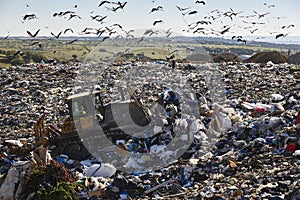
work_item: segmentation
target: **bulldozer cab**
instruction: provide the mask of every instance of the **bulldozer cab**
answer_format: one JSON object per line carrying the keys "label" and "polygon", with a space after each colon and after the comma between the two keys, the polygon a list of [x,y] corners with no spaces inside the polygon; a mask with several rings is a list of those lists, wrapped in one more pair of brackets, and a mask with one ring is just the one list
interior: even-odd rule
{"label": "bulldozer cab", "polygon": [[75,119],[82,118],[82,117],[94,115],[96,110],[102,115],[104,114],[103,105],[103,103],[100,96],[100,91],[96,91],[91,93],[89,92],[85,92],[69,96],[66,100],[70,113],[71,118]]}
{"label": "bulldozer cab", "polygon": [[[141,103],[136,97],[134,92],[129,86],[128,88],[131,98],[130,100],[122,100],[109,103],[104,105],[101,96],[100,91],[89,92],[85,92],[73,95],[67,97],[66,102],[68,106],[71,119],[68,123],[68,121],[64,124],[62,132],[69,133],[78,128],[85,130],[93,129],[98,122],[102,128],[113,128],[119,126],[117,125],[125,126],[127,121],[128,115],[124,114],[129,107],[130,118],[135,122],[133,123],[143,126],[147,125],[150,121],[149,112],[144,107]],[[118,121],[119,124],[116,123],[114,116],[119,116],[120,121]],[[76,129],[74,126],[74,122],[76,122]],[[124,118],[124,120],[121,119]],[[124,123],[121,122],[124,121]]]}
{"label": "bulldozer cab", "polygon": [[[97,123],[96,115],[99,116],[103,116],[104,114],[104,110],[103,103],[100,97],[100,93],[99,91],[96,91],[92,92],[85,92],[77,94],[72,95],[66,98],[66,103],[68,106],[69,111],[71,120],[70,121],[66,121],[63,127],[62,128],[62,132],[65,133],[71,133],[75,131],[73,130],[78,128],[86,130],[93,129],[95,125],[95,123]],[[75,126],[74,121],[78,127],[75,128]],[[103,117],[99,117],[99,119],[104,119]]]}

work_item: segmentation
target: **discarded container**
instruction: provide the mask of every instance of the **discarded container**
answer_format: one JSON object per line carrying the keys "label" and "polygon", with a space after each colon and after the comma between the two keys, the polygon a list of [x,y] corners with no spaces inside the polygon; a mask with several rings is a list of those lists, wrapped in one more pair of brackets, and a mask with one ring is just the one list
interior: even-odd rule
{"label": "discarded container", "polygon": [[290,152],[294,152],[296,150],[297,146],[296,144],[287,144],[285,148],[286,151]]}
{"label": "discarded container", "polygon": [[127,200],[128,198],[128,192],[121,192],[120,195],[120,199],[123,200]]}
{"label": "discarded container", "polygon": [[5,140],[5,144],[6,143],[16,146],[21,147],[24,145],[18,140]]}
{"label": "discarded container", "polygon": [[267,109],[263,107],[256,107],[255,106],[254,111],[263,113],[267,111]]}
{"label": "discarded container", "polygon": [[86,167],[83,171],[84,174],[89,177],[101,177],[108,178],[115,174],[116,170],[116,168],[112,165],[108,163],[103,163],[105,164],[94,164],[89,167]]}

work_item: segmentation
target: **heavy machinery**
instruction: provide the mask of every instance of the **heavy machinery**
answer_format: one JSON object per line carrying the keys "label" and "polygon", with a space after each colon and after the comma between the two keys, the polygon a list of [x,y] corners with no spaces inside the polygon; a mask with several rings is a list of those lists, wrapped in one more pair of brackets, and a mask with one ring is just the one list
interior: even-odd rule
{"label": "heavy machinery", "polygon": [[[124,113],[129,108],[130,116],[134,123],[142,127],[148,125],[150,122],[150,115],[148,111],[137,98],[133,90],[128,86],[127,88],[131,98],[128,100],[121,100],[103,104],[100,91],[86,92],[72,95],[66,98],[66,103],[68,106],[70,117],[65,121],[60,130],[51,124],[44,128],[44,115],[39,119],[34,128],[37,146],[46,145],[52,150],[52,155],[58,155],[65,152],[70,158],[80,160],[89,156],[89,153],[82,143],[78,133],[89,135],[94,135],[93,134],[99,125],[104,132],[106,137],[110,139],[113,143],[118,139],[128,139],[130,136],[124,133],[124,131],[119,127],[120,123],[116,123],[115,117],[117,114],[112,112]],[[122,125],[122,115],[119,115],[118,120]],[[124,118],[124,122],[126,122],[126,118],[130,117],[125,115]]]}

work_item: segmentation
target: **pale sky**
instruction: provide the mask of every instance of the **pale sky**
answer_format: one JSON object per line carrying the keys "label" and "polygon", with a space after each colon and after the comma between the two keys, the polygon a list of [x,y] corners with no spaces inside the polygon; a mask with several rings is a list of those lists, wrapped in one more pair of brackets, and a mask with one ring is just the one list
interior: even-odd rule
{"label": "pale sky", "polygon": [[[112,7],[118,5],[108,4],[98,7],[101,0],[23,0],[0,0],[0,15],[1,23],[0,36],[28,36],[27,30],[33,33],[40,29],[38,36],[51,36],[51,32],[57,34],[67,28],[72,28],[74,33],[69,32],[61,36],[77,35],[87,27],[104,29],[115,23],[119,23],[125,30],[131,30],[156,28],[166,30],[171,28],[174,36],[176,31],[179,35],[200,36],[204,36],[200,33],[192,34],[195,29],[187,32],[188,27],[187,24],[201,20],[211,21],[213,24],[205,25],[200,25],[197,27],[203,27],[208,33],[212,30],[220,31],[224,30],[223,26],[228,25],[232,28],[222,36],[241,35],[251,35],[250,31],[257,29],[252,35],[255,36],[272,36],[281,33],[291,36],[300,36],[300,1],[296,0],[207,0],[205,5],[195,3],[196,0],[126,0],[128,1],[123,10],[111,11],[104,7]],[[223,16],[215,20],[203,18],[210,12],[218,8],[222,13],[229,12],[231,7],[234,12],[244,11],[231,19]],[[54,12],[72,10],[83,19],[74,18],[70,20],[63,17],[53,17]],[[186,14],[184,18],[176,6],[184,7],[191,7],[189,11],[197,10],[198,14],[190,15]],[[107,16],[103,24],[92,20],[90,15],[96,15]],[[24,14],[35,14],[38,19],[33,19],[22,23]],[[163,7],[163,11],[157,11],[149,14],[150,10],[159,5]],[[254,12],[255,11],[261,14],[270,13],[260,19],[258,17]],[[159,23],[153,26],[154,20],[163,20],[163,23]],[[296,27],[292,27],[282,29],[282,26],[294,25]],[[265,23],[261,24],[252,25],[251,22]],[[241,18],[248,15],[256,15],[248,18]],[[216,12],[209,14],[216,16]],[[73,7],[77,4],[77,8]],[[122,0],[119,2],[126,2]]]}

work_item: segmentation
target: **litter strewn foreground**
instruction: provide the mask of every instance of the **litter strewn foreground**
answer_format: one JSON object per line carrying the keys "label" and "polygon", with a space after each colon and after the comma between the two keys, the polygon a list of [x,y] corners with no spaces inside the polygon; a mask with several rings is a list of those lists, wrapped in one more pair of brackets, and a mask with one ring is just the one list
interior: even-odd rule
{"label": "litter strewn foreground", "polygon": [[[180,112],[171,119],[169,107],[161,116],[164,126],[155,126],[153,132],[160,133],[158,137],[153,136],[148,144],[146,138],[143,143],[130,139],[122,138],[113,142],[126,150],[127,154],[115,151],[124,161],[125,172],[116,170],[113,162],[103,162],[91,156],[77,161],[75,156],[62,154],[58,155],[51,154],[52,145],[37,146],[33,126],[41,116],[45,113],[45,125],[53,124],[60,128],[69,115],[64,99],[75,92],[74,87],[75,79],[80,68],[85,67],[92,71],[99,73],[99,80],[94,80],[96,88],[101,91],[105,102],[109,102],[116,95],[113,88],[122,83],[121,79],[132,69],[143,66],[153,68],[163,67],[169,68],[168,63],[159,62],[155,63],[128,63],[111,65],[103,63],[100,70],[99,66],[79,64],[59,65],[47,65],[35,64],[9,68],[1,70],[0,88],[2,96],[0,103],[1,116],[0,121],[1,134],[0,199],[83,199],[231,199],[300,199],[300,139],[300,85],[299,81],[300,73],[298,65],[266,63],[262,64],[229,63],[225,64],[205,64],[198,66],[191,64],[177,64],[175,69],[169,69],[171,73],[180,73],[194,91],[197,103],[193,108],[198,113],[195,123],[190,123]],[[147,161],[147,156],[139,159],[129,156],[139,151],[131,146],[138,146],[142,153],[160,152],[166,143],[172,142],[173,133],[181,134],[180,129],[185,123],[194,136],[193,142],[184,154],[173,162],[158,169],[143,172],[136,170],[138,166]],[[159,83],[150,82],[155,79],[154,74],[149,73],[146,82],[137,78],[134,88],[138,98],[142,100],[147,108],[159,98],[159,94],[164,91],[166,84],[162,77]],[[77,84],[75,89],[83,93],[87,88],[83,84],[80,88]],[[211,72],[219,75],[217,80],[210,81]],[[165,152],[162,161],[173,156]],[[174,85],[166,85],[177,91]],[[178,139],[185,142],[185,136]],[[219,136],[211,140],[212,135]],[[180,107],[184,107],[182,101]]]}

